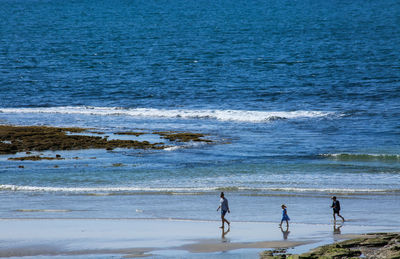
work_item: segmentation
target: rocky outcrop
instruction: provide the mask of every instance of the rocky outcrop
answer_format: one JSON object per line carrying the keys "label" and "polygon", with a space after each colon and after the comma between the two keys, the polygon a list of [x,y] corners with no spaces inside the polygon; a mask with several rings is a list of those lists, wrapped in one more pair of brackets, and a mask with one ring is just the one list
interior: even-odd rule
{"label": "rocky outcrop", "polygon": [[309,252],[298,255],[293,255],[285,253],[270,251],[265,251],[259,255],[261,259],[279,259],[283,258],[294,259],[320,259],[318,258],[326,259],[330,258],[335,259],[358,258],[377,259],[383,258],[388,259],[400,259],[400,234],[396,233],[375,233],[371,234],[367,234],[355,239],[347,240],[329,245],[325,245],[314,249]]}
{"label": "rocky outcrop", "polygon": [[[91,149],[101,149],[112,150],[116,148],[154,149],[163,149],[169,147],[164,143],[151,143],[147,141],[127,140],[122,140],[116,139],[108,140],[108,136],[95,136],[89,130],[82,128],[64,128],[40,126],[20,126],[0,125],[0,154],[14,154],[18,152],[22,152],[54,150],[68,150]],[[170,141],[181,142],[197,141],[206,142],[212,142],[211,140],[203,139],[204,134],[183,132],[154,132],[150,134],[157,134]],[[130,135],[139,136],[146,133],[140,132],[116,132],[115,135]],[[86,134],[78,134],[76,133],[88,133]]]}

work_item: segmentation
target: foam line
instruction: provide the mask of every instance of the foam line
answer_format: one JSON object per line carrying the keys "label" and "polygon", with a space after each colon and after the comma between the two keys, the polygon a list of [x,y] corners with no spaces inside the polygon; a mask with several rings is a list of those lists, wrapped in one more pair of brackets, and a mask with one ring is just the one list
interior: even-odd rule
{"label": "foam line", "polygon": [[320,156],[324,157],[339,160],[352,160],[373,161],[377,161],[375,160],[382,161],[400,161],[400,155],[394,154],[359,154],[353,153],[355,154],[349,153],[338,153],[336,154],[323,154]]}
{"label": "foam line", "polygon": [[309,192],[332,193],[389,193],[400,192],[398,189],[372,189],[362,188],[358,189],[348,188],[290,188],[292,187],[284,188],[262,188],[240,187],[159,187],[161,188],[153,187],[131,187],[127,186],[117,187],[57,187],[35,186],[5,185],[0,185],[0,191],[15,191],[38,192],[53,192],[76,193],[100,193],[109,192],[113,193],[118,192],[165,192],[186,193],[190,192],[198,193],[202,193],[220,191],[232,191],[230,192],[239,191],[264,192],[296,192],[300,193]]}
{"label": "foam line", "polygon": [[265,122],[282,119],[313,118],[325,117],[333,114],[332,112],[316,111],[260,111],[238,110],[201,110],[179,109],[166,109],[144,108],[135,108],[105,107],[75,106],[66,106],[64,107],[53,107],[31,108],[0,108],[0,112],[5,113],[17,113],[21,114],[26,113],[36,114],[34,113],[73,114],[109,116],[117,116],[119,115],[137,117],[170,118],[197,119],[213,119],[223,121],[250,122]]}

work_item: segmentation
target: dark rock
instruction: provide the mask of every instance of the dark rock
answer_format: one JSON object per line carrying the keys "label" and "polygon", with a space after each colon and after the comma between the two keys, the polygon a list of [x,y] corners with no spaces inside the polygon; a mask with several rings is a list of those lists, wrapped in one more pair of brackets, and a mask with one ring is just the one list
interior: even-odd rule
{"label": "dark rock", "polygon": [[145,132],[117,132],[113,134],[120,135],[133,135],[137,137],[141,135],[146,134]]}
{"label": "dark rock", "polygon": [[[116,148],[124,148],[147,149],[159,150],[168,147],[163,143],[151,143],[147,141],[125,140],[108,140],[107,136],[79,135],[74,135],[71,133],[82,133],[89,129],[79,128],[65,128],[38,126],[20,126],[0,125],[0,154],[14,154],[18,152],[25,152],[29,155],[31,151],[64,150],[100,149],[112,150]],[[158,134],[163,138],[172,141],[187,142],[191,141],[200,142],[213,142],[210,140],[204,139],[205,135],[200,133],[178,132],[155,132],[152,134]],[[115,134],[134,135],[136,136],[147,133],[141,132],[118,132]]]}
{"label": "dark rock", "polygon": [[396,251],[400,251],[400,244],[398,245],[396,245],[391,248],[391,250]]}
{"label": "dark rock", "polygon": [[157,134],[168,140],[173,141],[187,142],[191,141],[200,142],[212,142],[211,140],[205,139],[201,139],[206,136],[205,135],[200,133],[194,133],[176,132],[153,132],[153,134]]}
{"label": "dark rock", "polygon": [[[397,233],[375,233],[373,234],[367,234],[360,238],[353,239],[319,247],[314,249],[309,252],[298,255],[289,255],[285,254],[286,258],[297,259],[308,259],[331,258],[335,259],[344,258],[366,258],[370,259],[375,258],[385,258],[400,259],[400,245],[398,241],[400,235]],[[268,257],[259,257],[263,258],[274,259],[278,258],[277,255],[270,255],[271,251],[265,255]]]}
{"label": "dark rock", "polygon": [[20,157],[8,158],[8,160],[19,161],[24,161],[28,160],[32,161],[47,160],[62,160],[63,158],[48,157],[32,156],[27,156],[25,157]]}
{"label": "dark rock", "polygon": [[337,247],[342,248],[350,248],[360,246],[361,243],[363,242],[368,238],[357,238],[355,239],[347,240],[336,244]]}
{"label": "dark rock", "polygon": [[269,259],[273,257],[273,252],[269,250],[267,250],[260,253],[260,259]]}
{"label": "dark rock", "polygon": [[377,238],[373,238],[367,239],[361,243],[360,244],[361,246],[370,247],[381,247],[386,245],[390,242],[389,241],[379,237]]}

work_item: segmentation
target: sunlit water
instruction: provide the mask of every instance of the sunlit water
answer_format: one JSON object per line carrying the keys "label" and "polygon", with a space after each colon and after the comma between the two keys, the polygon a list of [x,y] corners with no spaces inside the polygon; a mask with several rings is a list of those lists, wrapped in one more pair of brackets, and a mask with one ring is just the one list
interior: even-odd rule
{"label": "sunlit water", "polygon": [[94,128],[113,138],[116,131],[144,131],[150,134],[131,139],[161,141],[152,131],[165,130],[206,133],[214,142],[210,144],[188,143],[157,151],[129,150],[118,149],[111,151],[99,150],[43,152],[50,155],[61,154],[66,160],[52,161],[18,162],[7,160],[10,155],[0,155],[0,217],[7,218],[173,218],[218,220],[219,191],[226,192],[232,212],[228,217],[234,221],[280,221],[280,204],[286,203],[292,222],[331,224],[330,196],[337,195],[342,204],[342,214],[354,225],[379,225],[399,227],[400,201],[400,48],[399,2],[390,0],[378,1],[199,1],[18,1],[4,0],[0,9],[0,124],[67,126]]}

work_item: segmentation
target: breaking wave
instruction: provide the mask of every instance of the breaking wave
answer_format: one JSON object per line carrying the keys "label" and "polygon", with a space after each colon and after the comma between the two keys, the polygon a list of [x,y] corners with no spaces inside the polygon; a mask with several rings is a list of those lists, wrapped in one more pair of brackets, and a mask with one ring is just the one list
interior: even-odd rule
{"label": "breaking wave", "polygon": [[143,108],[130,108],[108,107],[73,106],[67,106],[63,107],[52,107],[30,108],[0,108],[0,112],[5,113],[37,113],[70,114],[95,115],[108,116],[116,116],[120,115],[138,117],[169,118],[198,119],[213,119],[223,121],[252,122],[265,122],[283,119],[310,118],[326,117],[333,114],[332,112],[314,111],[257,111],[235,110],[200,110],[178,109],[165,109]]}
{"label": "breaking wave", "polygon": [[345,193],[349,194],[366,193],[399,193],[400,189],[379,189],[357,188],[302,188],[294,187],[282,188],[276,187],[264,188],[238,187],[234,186],[230,187],[58,187],[36,186],[3,185],[0,185],[0,191],[11,191],[34,192],[49,192],[72,193],[78,193],[94,195],[94,194],[105,195],[110,194],[119,195],[125,195],[143,193],[159,193],[182,194],[191,194],[195,195],[198,194],[223,191],[236,192],[258,192],[273,193],[277,192],[294,193],[306,193],[310,192],[327,193]]}
{"label": "breaking wave", "polygon": [[348,161],[354,160],[357,161],[379,161],[396,162],[396,161],[400,162],[400,155],[392,154],[359,154],[343,153],[340,153],[336,154],[323,154],[320,156],[324,157],[337,160]]}

